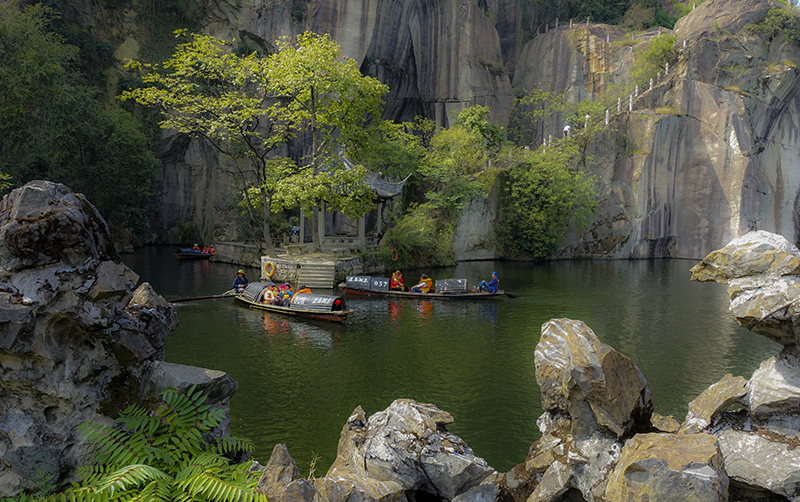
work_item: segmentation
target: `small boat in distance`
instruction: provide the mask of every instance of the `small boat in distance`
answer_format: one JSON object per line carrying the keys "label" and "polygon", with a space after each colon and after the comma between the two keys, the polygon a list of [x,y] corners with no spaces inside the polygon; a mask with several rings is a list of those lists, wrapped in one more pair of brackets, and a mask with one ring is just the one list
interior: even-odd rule
{"label": "small boat in distance", "polygon": [[215,252],[215,248],[211,246],[207,248],[200,249],[196,247],[184,248],[178,248],[175,254],[177,258],[182,260],[186,259],[197,260],[207,260],[214,256]]}
{"label": "small boat in distance", "polygon": [[348,276],[345,282],[338,285],[339,289],[348,295],[367,296],[378,296],[425,299],[463,299],[478,300],[495,299],[505,294],[501,289],[495,293],[479,292],[474,289],[467,289],[467,279],[451,279],[437,280],[433,289],[427,293],[419,293],[407,291],[393,290],[389,289],[389,278],[362,276]]}
{"label": "small boat in distance", "polygon": [[246,304],[251,308],[279,314],[309,319],[339,322],[346,320],[353,311],[347,309],[344,298],[333,295],[309,294],[296,294],[291,304],[287,307],[267,304],[262,301],[263,295],[268,285],[258,282],[250,282],[242,293],[235,295],[236,300]]}

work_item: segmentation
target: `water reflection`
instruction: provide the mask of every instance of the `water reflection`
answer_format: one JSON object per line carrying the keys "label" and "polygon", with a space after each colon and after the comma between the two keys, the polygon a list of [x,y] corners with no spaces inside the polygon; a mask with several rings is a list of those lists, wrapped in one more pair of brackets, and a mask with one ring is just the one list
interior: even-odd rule
{"label": "water reflection", "polygon": [[[534,352],[542,324],[553,318],[567,317],[584,321],[605,342],[632,359],[647,379],[658,412],[683,419],[688,402],[727,373],[749,377],[762,361],[778,351],[777,345],[738,326],[730,313],[724,285],[689,282],[690,260],[599,261],[543,263],[470,262],[429,274],[434,278],[466,277],[471,285],[498,270],[501,288],[520,298],[485,301],[421,301],[417,299],[347,298],[354,313],[344,324],[307,321],[249,309],[229,298],[176,304],[180,325],[165,341],[166,360],[226,371],[241,384],[231,403],[233,432],[256,442],[256,458],[264,464],[275,443],[285,443],[301,467],[316,454],[323,456],[317,472],[323,472],[333,461],[341,428],[355,407],[361,405],[369,415],[386,408],[395,398],[409,398],[432,403],[451,413],[456,421],[447,428],[460,436],[495,468],[503,471],[524,460],[530,444],[540,436],[535,423],[542,411],[535,376]],[[124,258],[127,263],[167,299],[226,292],[238,266],[212,262],[178,262],[168,249],[147,248]],[[251,279],[257,278],[259,270],[245,269]]]}

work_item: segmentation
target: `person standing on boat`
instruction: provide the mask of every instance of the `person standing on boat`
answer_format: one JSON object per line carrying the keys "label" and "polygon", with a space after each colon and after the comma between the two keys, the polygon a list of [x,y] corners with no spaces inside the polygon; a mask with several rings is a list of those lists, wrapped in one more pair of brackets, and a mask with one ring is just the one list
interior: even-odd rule
{"label": "person standing on boat", "polygon": [[390,290],[396,290],[405,291],[404,283],[401,272],[397,269],[392,275],[390,279]]}
{"label": "person standing on boat", "polygon": [[236,275],[232,283],[232,288],[236,293],[240,293],[244,291],[249,282],[244,271],[240,268],[236,273]]}
{"label": "person standing on boat", "polygon": [[478,292],[487,291],[492,294],[497,293],[499,280],[498,277],[498,273],[495,271],[493,271],[491,280],[488,283],[484,280],[477,286]]}
{"label": "person standing on boat", "polygon": [[420,283],[412,287],[410,291],[417,293],[428,293],[431,289],[433,285],[433,280],[427,275],[422,273]]}

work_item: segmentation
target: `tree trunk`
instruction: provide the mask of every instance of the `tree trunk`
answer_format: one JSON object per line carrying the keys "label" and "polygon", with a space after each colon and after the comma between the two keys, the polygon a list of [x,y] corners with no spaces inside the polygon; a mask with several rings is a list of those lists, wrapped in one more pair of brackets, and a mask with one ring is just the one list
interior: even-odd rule
{"label": "tree trunk", "polygon": [[271,211],[271,204],[272,194],[267,194],[263,187],[261,191],[262,197],[262,203],[264,223],[263,224],[263,233],[265,244],[266,254],[271,257],[274,257],[274,249],[271,237],[270,220],[269,222]]}

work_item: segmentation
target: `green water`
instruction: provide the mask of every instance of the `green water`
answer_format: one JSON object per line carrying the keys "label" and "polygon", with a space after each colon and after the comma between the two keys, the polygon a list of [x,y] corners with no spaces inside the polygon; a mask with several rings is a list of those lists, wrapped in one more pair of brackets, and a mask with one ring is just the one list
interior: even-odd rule
{"label": "green water", "polygon": [[[453,268],[426,270],[434,279],[460,277],[474,284],[498,270],[502,288],[520,297],[516,299],[456,302],[346,298],[354,314],[343,325],[293,319],[248,309],[230,299],[175,303],[181,325],[165,340],[166,361],[226,371],[240,383],[231,403],[232,433],[255,441],[255,458],[265,465],[275,444],[284,442],[302,470],[318,455],[317,474],[322,475],[333,461],[341,428],[359,404],[370,415],[387,407],[394,399],[405,398],[432,403],[451,414],[456,421],[447,429],[460,436],[496,470],[505,471],[524,460],[531,443],[540,437],[535,420],[542,414],[534,364],[534,351],[543,322],[561,317],[583,320],[600,339],[635,361],[649,383],[657,412],[684,420],[688,402],[727,373],[749,377],[762,361],[779,351],[779,346],[738,326],[729,311],[725,284],[689,282],[689,271],[695,260],[646,260],[638,261],[577,261],[548,263],[468,262]],[[238,266],[212,262],[180,262],[171,255],[172,248],[149,247],[123,259],[166,299],[222,293],[228,289]],[[420,271],[407,270],[407,282],[418,276]],[[251,280],[258,280],[258,270],[246,269]]]}

